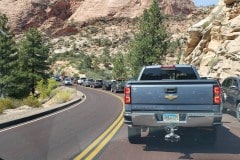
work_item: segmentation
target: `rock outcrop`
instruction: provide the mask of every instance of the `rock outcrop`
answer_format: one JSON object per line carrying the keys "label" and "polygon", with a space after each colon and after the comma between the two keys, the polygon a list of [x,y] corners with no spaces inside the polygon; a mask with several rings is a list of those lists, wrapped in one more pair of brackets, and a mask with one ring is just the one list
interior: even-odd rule
{"label": "rock outcrop", "polygon": [[209,16],[198,23],[192,26],[189,30],[189,35],[188,46],[185,53],[185,63],[193,64],[199,68],[199,71],[202,76],[216,77],[222,79],[223,79],[229,76],[239,76],[240,74],[240,17],[240,2],[237,0],[220,0],[218,5],[214,8]]}
{"label": "rock outcrop", "polygon": [[[93,18],[110,16],[113,17],[126,17],[133,18],[138,16],[142,14],[144,9],[149,8],[153,0],[100,0],[102,1],[97,0],[85,0],[82,4],[70,18],[70,21],[80,22],[89,20],[89,19]],[[190,14],[193,10],[197,9],[196,8],[194,4],[191,0],[181,0],[183,1],[175,0],[159,0],[160,4],[161,7],[165,14],[176,15],[181,14],[185,15]]]}
{"label": "rock outcrop", "polygon": [[[76,33],[78,31],[78,27],[90,20],[104,17],[113,18],[123,17],[132,18],[142,15],[144,9],[148,8],[151,4],[153,0],[0,0],[0,13],[6,14],[9,19],[10,25],[13,31],[17,32],[21,32],[31,27],[37,27],[44,31],[48,34],[57,35],[67,35]],[[179,14],[184,15],[190,14],[196,8],[194,4],[191,0],[170,0],[159,0],[161,8],[166,14],[175,15]]]}
{"label": "rock outcrop", "polygon": [[24,31],[30,27],[39,27],[44,28],[44,26],[49,26],[46,28],[51,28],[53,29],[58,28],[63,26],[65,20],[69,18],[72,14],[71,9],[71,4],[69,1],[63,0],[9,0],[1,0],[0,3],[0,13],[6,14],[9,19],[9,23],[12,30],[18,33]]}

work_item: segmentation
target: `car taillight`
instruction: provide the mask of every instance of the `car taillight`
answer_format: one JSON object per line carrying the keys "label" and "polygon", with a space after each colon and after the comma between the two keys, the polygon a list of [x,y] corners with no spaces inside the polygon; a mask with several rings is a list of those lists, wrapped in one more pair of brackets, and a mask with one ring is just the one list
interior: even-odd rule
{"label": "car taillight", "polygon": [[214,86],[213,89],[213,103],[216,104],[220,104],[221,102],[221,90],[220,86]]}
{"label": "car taillight", "polygon": [[131,88],[129,87],[125,87],[124,90],[124,100],[125,104],[130,104],[131,102]]}

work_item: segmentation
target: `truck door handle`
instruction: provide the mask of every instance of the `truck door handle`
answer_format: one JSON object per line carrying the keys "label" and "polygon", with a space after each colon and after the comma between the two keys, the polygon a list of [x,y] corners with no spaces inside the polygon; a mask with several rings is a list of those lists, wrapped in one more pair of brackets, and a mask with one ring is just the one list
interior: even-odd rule
{"label": "truck door handle", "polygon": [[177,93],[177,88],[166,88],[164,89],[165,93]]}

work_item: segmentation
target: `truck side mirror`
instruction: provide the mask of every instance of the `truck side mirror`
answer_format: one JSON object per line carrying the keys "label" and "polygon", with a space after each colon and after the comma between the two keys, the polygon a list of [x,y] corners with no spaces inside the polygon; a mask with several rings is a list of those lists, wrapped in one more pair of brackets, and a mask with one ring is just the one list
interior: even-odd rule
{"label": "truck side mirror", "polygon": [[234,86],[230,86],[230,89],[237,90],[239,88],[237,86],[233,85]]}

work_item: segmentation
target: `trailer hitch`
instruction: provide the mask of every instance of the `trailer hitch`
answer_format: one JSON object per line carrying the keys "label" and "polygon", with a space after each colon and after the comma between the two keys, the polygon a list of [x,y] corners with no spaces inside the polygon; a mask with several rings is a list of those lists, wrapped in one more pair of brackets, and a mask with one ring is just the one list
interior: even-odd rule
{"label": "trailer hitch", "polygon": [[172,142],[179,142],[180,140],[180,136],[174,133],[174,132],[178,130],[178,128],[173,126],[174,125],[170,125],[170,126],[165,127],[165,130],[168,134],[165,135],[165,141]]}

